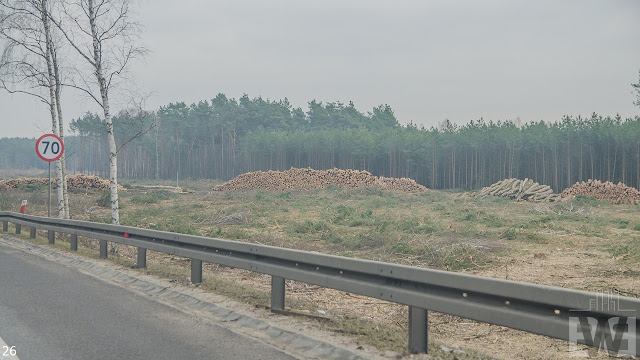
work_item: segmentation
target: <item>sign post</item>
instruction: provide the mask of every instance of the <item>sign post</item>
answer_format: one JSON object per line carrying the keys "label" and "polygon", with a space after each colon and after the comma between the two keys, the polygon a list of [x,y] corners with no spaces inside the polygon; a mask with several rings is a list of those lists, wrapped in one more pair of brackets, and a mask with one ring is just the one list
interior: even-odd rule
{"label": "sign post", "polygon": [[[48,201],[48,217],[51,217],[51,162],[59,160],[64,152],[64,145],[62,139],[58,136],[54,134],[44,134],[37,141],[35,147],[37,155],[43,160],[49,162]],[[59,186],[63,186],[63,184],[59,184]]]}

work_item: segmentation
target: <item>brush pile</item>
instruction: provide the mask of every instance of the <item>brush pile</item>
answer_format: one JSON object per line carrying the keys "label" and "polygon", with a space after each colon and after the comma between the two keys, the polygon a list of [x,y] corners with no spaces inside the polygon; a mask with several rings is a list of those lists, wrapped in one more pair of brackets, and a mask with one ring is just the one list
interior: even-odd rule
{"label": "brush pile", "polygon": [[301,190],[310,190],[326,188],[328,186],[350,189],[368,187],[378,187],[385,190],[400,191],[412,191],[423,192],[429,189],[408,178],[393,178],[377,177],[366,171],[333,169],[325,170],[316,170],[309,168],[292,168],[286,171],[259,171],[242,174],[223,184],[214,187],[213,191],[223,191],[253,189],[260,189],[272,191]]}
{"label": "brush pile", "polygon": [[484,198],[488,196],[492,196],[503,197],[518,201],[545,202],[561,201],[560,194],[554,194],[550,186],[537,183],[530,179],[526,178],[522,180],[514,178],[510,178],[495,183],[489,186],[484,188],[479,192],[473,196]]}
{"label": "brush pile", "polygon": [[[110,185],[109,180],[102,179],[97,176],[92,176],[80,174],[67,177],[67,186],[69,190],[108,190]],[[0,189],[13,189],[17,187],[43,186],[47,186],[49,180],[45,178],[20,178],[18,179],[13,179],[4,181],[0,181]],[[57,178],[52,179],[53,187],[57,187]],[[122,186],[118,185],[118,190],[125,190]]]}
{"label": "brush pile", "polygon": [[591,196],[600,200],[605,200],[612,204],[640,204],[640,191],[635,188],[627,186],[620,182],[616,184],[608,181],[604,182],[589,179],[587,182],[578,182],[572,186],[566,189],[562,192],[561,196],[567,198],[577,195],[582,195]]}

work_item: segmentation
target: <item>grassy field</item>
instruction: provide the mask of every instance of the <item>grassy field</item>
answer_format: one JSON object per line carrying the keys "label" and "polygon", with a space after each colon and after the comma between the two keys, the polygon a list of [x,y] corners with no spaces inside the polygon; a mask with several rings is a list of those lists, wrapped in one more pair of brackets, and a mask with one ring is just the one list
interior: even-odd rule
{"label": "grassy field", "polygon": [[[600,250],[636,263],[640,260],[640,207],[608,204],[588,197],[579,197],[567,202],[548,204],[519,203],[500,198],[456,198],[452,192],[432,191],[419,194],[397,193],[375,189],[348,190],[330,188],[308,192],[269,192],[260,190],[239,192],[177,194],[165,191],[130,191],[121,193],[122,204],[121,223],[128,225],[174,232],[216,237],[333,254],[449,270],[470,270],[501,265],[500,259],[516,256],[528,248],[558,247]],[[92,210],[86,204],[77,218],[87,214],[89,220],[109,222],[109,213],[101,208]]]}
{"label": "grassy field", "polygon": [[[144,228],[244,241],[352,257],[390,262],[596,291],[618,288],[626,295],[638,297],[640,286],[638,282],[640,255],[640,206],[613,205],[587,197],[579,197],[560,203],[526,203],[491,197],[483,199],[460,196],[454,192],[397,193],[375,189],[346,190],[335,188],[305,192],[270,192],[258,190],[237,192],[209,192],[212,182],[182,182],[181,187],[192,192],[181,194],[164,191],[144,191],[133,189],[121,192],[121,224]],[[394,330],[406,328],[406,311],[400,307],[377,305],[378,316],[368,317],[348,307],[359,307],[355,301],[344,308],[323,299],[338,296],[333,293],[319,290],[312,296],[297,295],[287,290],[289,306],[314,312],[323,307],[335,316],[323,327],[349,333],[381,348],[402,351],[406,345],[404,334]],[[257,276],[216,270],[220,277],[206,277],[203,285],[244,301],[262,305],[268,303],[268,279]],[[73,218],[108,223],[110,218],[106,192],[73,192],[71,196]],[[21,199],[29,200],[27,214],[46,215],[46,190],[38,187],[0,192],[0,210],[18,211]],[[459,333],[463,321],[443,316],[432,331],[436,338],[449,339]],[[150,268],[167,277],[186,277],[186,266],[166,258]],[[473,348],[490,349],[479,339],[469,336],[457,342]],[[133,254],[124,249],[119,262],[133,264]],[[454,329],[444,323],[448,321],[459,325]],[[344,314],[352,314],[347,323]]]}

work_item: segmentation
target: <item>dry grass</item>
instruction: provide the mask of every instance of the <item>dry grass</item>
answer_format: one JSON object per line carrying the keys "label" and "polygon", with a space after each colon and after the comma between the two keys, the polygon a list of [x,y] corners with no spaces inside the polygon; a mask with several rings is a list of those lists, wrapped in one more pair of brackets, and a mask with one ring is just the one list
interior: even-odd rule
{"label": "dry grass", "polygon": [[[595,291],[615,288],[637,298],[640,293],[640,215],[640,206],[614,205],[582,197],[564,203],[546,204],[517,203],[497,198],[455,198],[453,193],[436,191],[419,194],[395,193],[373,189],[348,190],[327,189],[307,192],[277,192],[255,191],[211,193],[197,192],[167,198],[131,191],[122,194],[123,209],[121,215],[124,224],[147,228],[231,239],[284,247],[477,274],[487,276]],[[387,349],[402,350],[406,345],[406,307],[342,292],[287,281],[287,301],[290,306],[314,313],[320,310],[333,320],[318,325],[330,331],[351,334],[368,343]],[[507,358],[564,358],[568,347],[566,342],[434,313],[430,317],[431,339]],[[207,263],[204,286],[245,302],[263,305],[268,303],[269,277]],[[149,252],[149,271],[186,282],[189,262],[166,255]],[[109,210],[96,205],[97,194],[72,194],[75,218],[96,221],[109,221]],[[28,213],[47,214],[41,193],[0,193],[0,209],[16,211],[21,198],[31,199]],[[134,250],[120,247],[121,261],[133,261]],[[152,201],[132,200],[143,195]]]}

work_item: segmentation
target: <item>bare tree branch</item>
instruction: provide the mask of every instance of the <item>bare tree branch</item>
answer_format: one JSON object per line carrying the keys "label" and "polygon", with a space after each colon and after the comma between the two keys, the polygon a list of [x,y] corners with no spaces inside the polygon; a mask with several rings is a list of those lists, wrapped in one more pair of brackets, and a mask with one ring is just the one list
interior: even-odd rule
{"label": "bare tree branch", "polygon": [[63,86],[75,89],[80,91],[84,93],[93,99],[98,105],[102,107],[101,101],[90,91],[85,87],[83,87],[68,83],[62,83]]}
{"label": "bare tree branch", "polygon": [[47,100],[47,99],[42,96],[38,94],[23,90],[13,90],[6,86],[5,82],[4,81],[0,81],[0,88],[12,94],[24,94],[36,97],[44,103],[48,105],[51,103]]}

